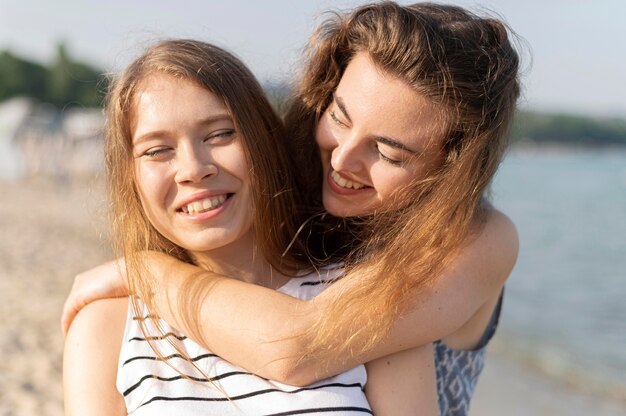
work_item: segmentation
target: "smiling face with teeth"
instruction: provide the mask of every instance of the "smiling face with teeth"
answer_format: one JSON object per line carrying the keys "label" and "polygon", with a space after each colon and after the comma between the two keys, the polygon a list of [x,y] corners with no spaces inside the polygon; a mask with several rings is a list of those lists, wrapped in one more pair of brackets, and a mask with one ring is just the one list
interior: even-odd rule
{"label": "smiling face with teeth", "polygon": [[441,140],[443,128],[439,111],[436,107],[402,80],[380,69],[366,52],[359,52],[350,61],[334,93],[332,101],[320,119],[316,132],[316,139],[320,149],[324,173],[323,202],[327,211],[334,215],[347,217],[369,215],[380,209],[392,209],[397,207],[387,205],[394,197],[397,191],[426,176],[429,171],[441,163]]}
{"label": "smiling face with teeth", "polygon": [[155,74],[142,81],[136,96],[131,126],[136,185],[145,214],[158,232],[171,241],[195,254],[208,252],[226,256],[239,252],[249,252],[252,244],[252,205],[248,168],[241,139],[235,129],[234,121],[223,101],[216,95],[190,81],[163,74]]}

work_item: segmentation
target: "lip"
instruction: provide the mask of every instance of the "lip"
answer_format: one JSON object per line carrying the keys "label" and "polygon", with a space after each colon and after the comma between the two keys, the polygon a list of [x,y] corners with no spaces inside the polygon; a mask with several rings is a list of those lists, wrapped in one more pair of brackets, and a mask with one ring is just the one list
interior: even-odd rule
{"label": "lip", "polygon": [[[327,175],[327,182],[330,189],[335,193],[341,195],[347,195],[351,196],[355,195],[359,195],[365,192],[370,192],[374,189],[372,187],[365,185],[365,187],[358,189],[345,188],[340,186],[333,180],[332,176],[332,172],[336,172],[331,168],[330,168]],[[362,183],[359,181],[355,181],[347,177],[339,172],[337,172],[342,178],[355,182]]]}
{"label": "lip", "polygon": [[193,202],[222,195],[228,195],[233,193],[225,190],[213,190],[209,191],[205,191],[194,194],[182,200],[175,206],[176,211],[178,212],[182,210],[182,208]]}
{"label": "lip", "polygon": [[[182,200],[183,202],[179,203],[175,213],[185,220],[194,223],[199,224],[216,217],[227,209],[236,195],[235,193],[222,190],[213,190],[211,191],[206,191],[194,194],[191,196]],[[204,212],[191,214],[183,212],[182,208],[190,203],[208,198],[214,197],[227,194],[227,198],[222,205],[217,208]]]}

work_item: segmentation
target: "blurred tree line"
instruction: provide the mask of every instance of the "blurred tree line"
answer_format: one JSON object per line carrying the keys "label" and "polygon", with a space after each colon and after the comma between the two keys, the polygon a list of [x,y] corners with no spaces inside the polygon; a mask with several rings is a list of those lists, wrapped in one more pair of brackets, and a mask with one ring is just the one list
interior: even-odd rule
{"label": "blurred tree line", "polygon": [[68,54],[64,44],[59,44],[56,57],[49,67],[17,56],[8,51],[0,51],[0,101],[19,95],[28,96],[44,102],[50,103],[60,108],[70,106],[97,107],[102,105],[107,79],[102,71],[82,62],[72,60]]}
{"label": "blurred tree line", "polygon": [[[64,44],[59,44],[56,58],[49,67],[17,56],[8,51],[0,52],[0,101],[19,95],[29,96],[44,102],[48,102],[61,108],[69,106],[97,107],[102,105],[107,85],[107,78],[102,71],[84,63],[70,59]],[[593,146],[602,145],[626,145],[626,119],[607,119],[561,114],[551,114],[526,111],[519,111],[516,115],[511,131],[512,142],[533,144],[552,143],[572,144]],[[286,84],[277,83],[264,86],[274,107],[280,112],[286,110],[285,101],[290,89]]]}
{"label": "blurred tree line", "polygon": [[572,144],[588,146],[617,145],[626,145],[626,120],[617,118],[596,118],[592,117],[561,114],[551,114],[526,111],[520,111],[516,114],[511,131],[511,143],[527,143],[531,144],[552,143]]}

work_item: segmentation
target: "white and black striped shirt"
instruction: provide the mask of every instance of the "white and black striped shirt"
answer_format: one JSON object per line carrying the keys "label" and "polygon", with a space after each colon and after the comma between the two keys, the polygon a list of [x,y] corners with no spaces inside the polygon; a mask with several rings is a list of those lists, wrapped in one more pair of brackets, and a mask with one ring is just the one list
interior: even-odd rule
{"label": "white and black striped shirt", "polygon": [[[363,364],[338,375],[301,388],[290,386],[256,376],[218,357],[177,332],[164,321],[159,321],[165,336],[161,335],[152,319],[144,319],[145,326],[166,361],[158,359],[140,328],[133,311],[130,305],[120,357],[117,380],[117,388],[124,396],[128,414],[140,416],[177,415],[277,415],[330,414],[340,416],[372,414],[363,390],[366,382],[366,372]],[[334,269],[289,280],[279,291],[297,298],[309,299],[320,293],[342,270]],[[202,372],[185,360],[172,344],[185,353]],[[179,372],[190,377],[185,379]],[[213,380],[208,381],[205,375]]]}

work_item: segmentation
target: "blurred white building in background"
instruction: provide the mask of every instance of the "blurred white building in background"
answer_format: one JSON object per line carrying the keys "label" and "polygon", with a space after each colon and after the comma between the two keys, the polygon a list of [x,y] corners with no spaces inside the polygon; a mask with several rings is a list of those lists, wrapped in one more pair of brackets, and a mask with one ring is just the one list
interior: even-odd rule
{"label": "blurred white building in background", "polygon": [[71,108],[60,110],[47,104],[43,104],[24,97],[18,97],[0,103],[0,179],[27,178],[37,176],[49,176],[63,179],[100,172],[103,166],[103,133],[104,117],[100,108]]}

